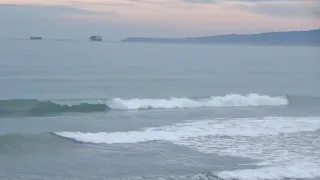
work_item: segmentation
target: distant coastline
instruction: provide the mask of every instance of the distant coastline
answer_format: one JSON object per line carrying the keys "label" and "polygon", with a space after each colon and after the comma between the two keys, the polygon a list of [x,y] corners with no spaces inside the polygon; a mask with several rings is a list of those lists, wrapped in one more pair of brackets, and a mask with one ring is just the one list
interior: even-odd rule
{"label": "distant coastline", "polygon": [[316,30],[300,31],[296,31],[274,32],[268,32],[256,34],[233,34],[210,36],[198,37],[176,38],[158,38],[138,37],[134,37],[123,39],[122,42],[142,42],[165,43],[190,43],[213,44],[251,44],[274,45],[320,45],[320,29],[314,29]]}

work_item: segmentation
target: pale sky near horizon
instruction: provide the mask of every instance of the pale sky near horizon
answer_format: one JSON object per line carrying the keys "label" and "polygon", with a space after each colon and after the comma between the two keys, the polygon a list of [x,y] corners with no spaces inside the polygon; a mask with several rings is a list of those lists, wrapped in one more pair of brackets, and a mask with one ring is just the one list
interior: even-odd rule
{"label": "pale sky near horizon", "polygon": [[90,35],[98,33],[109,39],[118,39],[135,36],[170,37],[200,36],[235,33],[251,33],[271,31],[304,30],[320,28],[320,0],[0,0],[0,37],[23,37],[33,35],[39,35],[51,38],[86,38]]}

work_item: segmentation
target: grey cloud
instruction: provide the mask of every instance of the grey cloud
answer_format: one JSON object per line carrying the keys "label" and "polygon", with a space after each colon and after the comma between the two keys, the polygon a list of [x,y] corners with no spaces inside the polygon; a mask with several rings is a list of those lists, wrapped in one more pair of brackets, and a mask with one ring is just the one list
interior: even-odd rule
{"label": "grey cloud", "polygon": [[0,13],[19,13],[26,14],[29,16],[31,16],[38,13],[44,13],[48,15],[49,16],[53,14],[56,15],[56,14],[67,13],[83,14],[87,14],[91,13],[91,12],[81,9],[71,7],[61,6],[54,6],[34,5],[13,5],[15,4],[8,5],[4,4],[0,4],[1,11]]}
{"label": "grey cloud", "polygon": [[[87,40],[90,35],[98,33],[102,35],[107,40],[118,40],[130,36],[140,36],[144,35],[155,36],[168,36],[172,31],[162,30],[146,25],[141,25],[129,23],[128,24],[117,21],[114,22],[106,20],[106,16],[113,17],[110,19],[116,19],[114,12],[103,12],[103,14],[80,9],[72,7],[56,6],[35,6],[15,5],[11,6],[5,5],[0,5],[0,22],[1,26],[0,31],[0,39],[5,38],[27,38],[30,36],[42,36],[46,39],[72,39]],[[87,17],[91,18],[91,15],[95,16],[96,15],[103,18],[92,20],[94,19],[85,20],[87,19],[70,19],[69,14],[79,15],[82,17]]]}
{"label": "grey cloud", "polygon": [[241,10],[246,11],[251,13],[260,14],[271,16],[286,17],[305,18],[309,18],[313,16],[314,14],[311,9],[307,8],[309,7],[304,7],[303,4],[299,4],[295,3],[294,4],[290,3],[286,4],[287,3],[268,2],[270,3],[259,3],[247,5],[243,4],[238,4],[233,6]]}
{"label": "grey cloud", "polygon": [[156,1],[142,0],[127,0],[128,2],[143,3],[153,4],[158,5],[162,5],[166,4],[166,2]]}
{"label": "grey cloud", "polygon": [[215,0],[184,0],[184,2],[191,3],[201,3],[201,4],[205,3],[209,4],[218,2]]}
{"label": "grey cloud", "polygon": [[126,0],[127,2],[131,2],[135,4],[141,3],[153,5],[167,8],[176,9],[180,9],[182,8],[180,4],[178,5],[174,3],[176,1],[172,0],[174,1],[162,1],[146,0]]}
{"label": "grey cloud", "polygon": [[61,36],[63,31],[67,31],[66,19],[63,19],[71,15],[91,15],[95,13],[84,10],[70,7],[58,6],[49,6],[27,5],[21,5],[5,6],[1,5],[0,8],[0,22],[1,26],[0,31],[0,36],[7,36],[7,35],[15,37],[27,37],[31,35],[40,35],[53,37],[57,37]]}
{"label": "grey cloud", "polygon": [[280,2],[278,1],[287,2],[293,2],[294,1],[298,2],[299,1],[303,1],[301,0],[231,0],[229,1],[240,2],[238,1],[247,2]]}
{"label": "grey cloud", "polygon": [[250,2],[255,3],[262,2],[266,2],[287,1],[287,2],[292,1],[302,1],[300,0],[182,0],[183,2],[190,3],[206,3],[208,4],[220,2]]}
{"label": "grey cloud", "polygon": [[0,4],[0,8],[3,7],[12,7],[17,5],[14,4]]}
{"label": "grey cloud", "polygon": [[65,3],[69,3],[76,6],[89,6],[87,5],[92,6],[105,7],[122,6],[133,6],[133,4],[121,2],[114,3],[112,2],[87,2],[73,1],[67,0],[69,1],[64,1]]}
{"label": "grey cloud", "polygon": [[223,3],[227,2],[228,6],[252,13],[256,14],[260,14],[269,16],[286,17],[305,18],[320,17],[320,3],[316,3],[314,0],[314,6],[310,7],[304,6],[304,0],[181,0],[187,3],[204,3],[208,4]]}

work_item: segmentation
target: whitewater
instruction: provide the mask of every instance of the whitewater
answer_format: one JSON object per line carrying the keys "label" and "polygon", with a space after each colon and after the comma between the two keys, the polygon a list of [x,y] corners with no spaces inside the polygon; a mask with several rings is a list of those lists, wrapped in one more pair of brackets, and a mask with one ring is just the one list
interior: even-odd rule
{"label": "whitewater", "polygon": [[[320,154],[317,150],[320,146],[320,140],[319,133],[315,133],[320,129],[320,117],[267,117],[262,119],[226,119],[204,120],[195,120],[184,123],[161,127],[146,128],[140,131],[118,132],[100,132],[96,133],[74,132],[55,132],[54,134],[64,138],[75,140],[79,142],[99,144],[119,144],[138,143],[158,141],[168,142],[196,149],[204,153],[213,154],[218,154],[222,156],[240,156],[260,160],[255,164],[262,167],[261,168],[230,171],[212,172],[218,178],[226,179],[257,180],[262,179],[309,178],[315,178],[320,177],[319,169],[320,167]],[[192,177],[192,179],[201,179],[199,175]],[[314,144],[313,148],[308,148],[309,144]],[[164,179],[170,179],[173,177],[161,177]],[[295,152],[289,152],[294,148]],[[203,179],[210,179],[209,176]]]}
{"label": "whitewater", "polygon": [[0,180],[9,180],[13,179],[26,180],[42,179],[65,180],[224,180],[320,180],[320,118],[319,47],[279,46],[246,46],[228,45],[140,44],[106,42],[94,43],[83,41],[57,41],[51,40],[33,41],[18,39],[12,41],[0,39]]}
{"label": "whitewater", "polygon": [[115,98],[109,103],[109,107],[113,109],[160,109],[189,108],[197,108],[220,107],[231,107],[262,106],[279,106],[288,104],[288,100],[284,97],[272,97],[265,95],[261,95],[253,93],[252,94],[244,95],[234,94],[230,94],[223,96],[213,96],[209,98],[198,99],[182,98],[158,99],[137,99],[124,100],[120,98]]}

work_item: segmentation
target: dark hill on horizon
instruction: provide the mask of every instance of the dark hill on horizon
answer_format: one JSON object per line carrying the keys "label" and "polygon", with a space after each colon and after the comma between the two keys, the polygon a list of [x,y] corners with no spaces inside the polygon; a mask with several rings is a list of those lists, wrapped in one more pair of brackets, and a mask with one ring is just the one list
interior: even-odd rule
{"label": "dark hill on horizon", "polygon": [[228,44],[260,44],[283,45],[320,45],[320,29],[314,29],[316,30],[300,31],[273,32],[268,32],[256,34],[234,34],[222,35],[199,37],[177,38],[157,38],[137,37],[127,38],[121,41],[124,42],[144,42],[167,43],[205,43]]}

